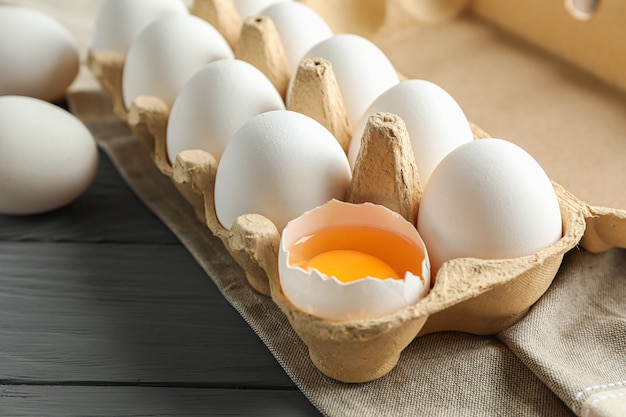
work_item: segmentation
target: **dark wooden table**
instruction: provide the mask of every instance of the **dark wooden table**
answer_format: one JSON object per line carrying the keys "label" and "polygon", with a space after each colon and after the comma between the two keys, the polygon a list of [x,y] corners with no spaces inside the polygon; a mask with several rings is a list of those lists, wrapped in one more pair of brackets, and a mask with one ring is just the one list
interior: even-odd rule
{"label": "dark wooden table", "polygon": [[221,295],[213,283],[178,240],[142,203],[125,184],[105,154],[101,153],[99,172],[91,187],[72,204],[50,213],[26,217],[0,216],[0,416],[44,415],[49,416],[166,416],[214,415],[219,416],[311,416],[320,414],[295,386],[259,338]]}

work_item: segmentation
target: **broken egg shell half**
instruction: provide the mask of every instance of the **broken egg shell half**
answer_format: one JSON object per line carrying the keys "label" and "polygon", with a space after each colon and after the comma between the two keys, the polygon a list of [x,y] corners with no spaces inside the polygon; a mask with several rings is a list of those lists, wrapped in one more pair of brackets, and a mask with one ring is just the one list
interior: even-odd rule
{"label": "broken egg shell half", "polygon": [[[415,227],[398,214],[383,206],[370,203],[352,204],[333,199],[327,203],[309,211],[288,223],[282,233],[279,254],[279,279],[282,291],[288,300],[297,308],[309,314],[332,321],[345,321],[380,318],[391,315],[416,303],[428,294],[430,287],[430,264],[425,246]],[[370,227],[389,231],[406,240],[415,248],[416,256],[422,257],[421,269],[422,277],[407,271],[402,279],[365,277],[348,283],[343,282],[334,277],[329,277],[314,268],[307,270],[290,264],[290,248],[298,241],[323,229],[345,226]]]}

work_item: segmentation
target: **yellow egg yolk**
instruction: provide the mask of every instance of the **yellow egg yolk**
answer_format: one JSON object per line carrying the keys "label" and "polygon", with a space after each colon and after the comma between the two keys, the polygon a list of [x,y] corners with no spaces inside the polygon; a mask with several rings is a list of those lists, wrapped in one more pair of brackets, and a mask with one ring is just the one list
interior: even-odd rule
{"label": "yellow egg yolk", "polygon": [[357,225],[327,227],[310,235],[304,236],[289,247],[289,265],[307,270],[313,268],[328,276],[334,276],[340,281],[349,282],[368,277],[383,279],[391,278],[402,279],[407,271],[417,276],[421,276],[424,253],[422,249],[407,239],[386,229]]}
{"label": "yellow egg yolk", "polygon": [[382,279],[391,278],[399,279],[398,274],[387,263],[376,257],[365,253],[353,250],[341,249],[324,252],[314,257],[309,261],[308,266],[316,269],[328,276],[333,276],[343,282],[351,282],[369,276]]}

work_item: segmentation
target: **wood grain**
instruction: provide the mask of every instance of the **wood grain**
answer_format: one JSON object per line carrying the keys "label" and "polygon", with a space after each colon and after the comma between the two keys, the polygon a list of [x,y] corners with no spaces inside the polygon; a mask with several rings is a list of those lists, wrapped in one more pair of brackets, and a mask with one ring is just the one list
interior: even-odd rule
{"label": "wood grain", "polygon": [[184,248],[175,245],[56,243],[23,242],[18,244],[1,242],[0,247],[0,261],[3,271],[0,281],[0,310],[3,321],[0,331],[0,351],[4,353],[0,374],[4,380],[30,381],[40,379],[47,381],[112,381],[170,383],[176,382],[275,387],[284,387],[293,385],[258,338],[220,294],[213,284]]}
{"label": "wood grain", "polygon": [[43,416],[230,415],[320,415],[315,408],[295,386],[259,338],[224,297],[182,244],[143,204],[123,181],[106,155],[102,153],[97,176],[90,188],[72,204],[53,212],[34,216],[0,216],[0,416]]}
{"label": "wood grain", "polygon": [[283,417],[314,416],[319,415],[300,391],[260,390],[239,390],[149,387],[97,386],[34,386],[0,385],[0,416],[14,417],[29,416],[68,417],[94,415],[107,417],[164,416],[268,416]]}

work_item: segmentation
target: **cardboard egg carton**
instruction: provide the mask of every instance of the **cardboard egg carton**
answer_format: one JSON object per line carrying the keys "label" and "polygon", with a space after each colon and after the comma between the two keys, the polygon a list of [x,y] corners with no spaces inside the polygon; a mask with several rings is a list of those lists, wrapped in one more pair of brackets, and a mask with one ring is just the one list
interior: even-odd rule
{"label": "cardboard egg carton", "polygon": [[[448,261],[439,270],[429,295],[416,304],[384,318],[343,322],[334,322],[312,316],[294,307],[284,295],[279,282],[277,264],[280,234],[272,222],[254,212],[239,217],[228,231],[217,220],[213,195],[217,165],[215,158],[204,150],[181,151],[171,165],[166,154],[166,129],[170,109],[156,97],[137,97],[128,110],[123,105],[121,83],[124,58],[112,52],[105,51],[89,57],[88,66],[111,96],[115,113],[127,123],[144,144],[160,171],[169,177],[193,207],[199,220],[221,239],[225,247],[245,271],[249,284],[259,292],[270,297],[285,314],[296,332],[309,348],[312,361],[321,372],[335,379],[346,382],[363,382],[382,377],[395,366],[403,349],[418,336],[439,331],[460,331],[478,334],[496,334],[518,321],[549,287],[567,251],[579,245],[595,253],[614,247],[626,247],[626,210],[589,206],[553,181],[554,188],[560,203],[563,231],[562,238],[552,245],[531,255],[513,259],[484,260],[465,258]],[[255,17],[240,21],[231,0],[196,0],[192,12],[213,24],[233,46],[236,57],[252,63],[265,73],[285,98],[287,108],[311,116],[329,129],[346,150],[350,137],[350,128],[331,65],[322,59],[306,59],[299,66],[290,94],[286,96],[290,76],[280,41],[273,23],[267,17]],[[404,139],[408,136],[404,123],[398,116],[378,113],[370,118],[362,141],[378,145],[375,151],[358,159],[345,201],[379,203],[414,221],[422,192],[411,148]],[[388,10],[381,30],[388,31],[403,15],[404,0],[388,0],[380,3]],[[385,175],[378,156],[384,152],[398,169],[390,175]],[[435,15],[439,18],[453,13],[465,6],[466,1],[447,2],[453,10],[439,10]],[[473,126],[475,139],[490,136],[477,127]],[[415,177],[409,180],[399,172],[415,172]],[[308,1],[312,7],[316,7],[316,1]]]}

